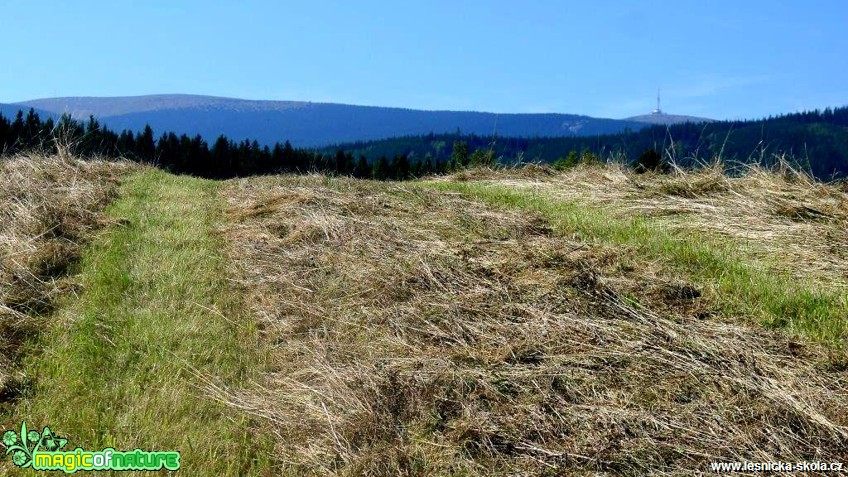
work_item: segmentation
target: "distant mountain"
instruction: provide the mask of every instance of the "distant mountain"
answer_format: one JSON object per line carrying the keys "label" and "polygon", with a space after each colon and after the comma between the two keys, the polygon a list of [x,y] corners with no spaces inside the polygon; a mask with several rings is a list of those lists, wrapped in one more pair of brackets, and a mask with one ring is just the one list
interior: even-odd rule
{"label": "distant mountain", "polygon": [[531,137],[555,137],[592,136],[639,129],[645,126],[644,122],[598,118],[569,114],[503,114],[455,111],[427,111],[397,108],[346,105],[342,104],[283,101],[262,101],[190,95],[154,95],[149,96],[100,98],[90,97],[49,98],[21,102],[13,106],[20,108],[33,107],[56,114],[69,113],[77,119],[86,119],[91,114],[113,130],[128,129],[138,131],[149,123],[156,132],[169,131],[191,135],[199,134],[210,141],[223,134],[234,140],[255,139],[264,144],[287,140],[297,147],[323,146],[338,143],[433,133],[452,133],[458,131],[468,134]]}
{"label": "distant mountain", "polygon": [[691,116],[670,114],[659,112],[660,113],[655,112],[650,114],[641,115],[625,118],[625,120],[654,125],[668,125],[679,124],[688,122],[695,123],[699,123],[714,122],[715,120],[706,118]]}
{"label": "distant mountain", "polygon": [[16,104],[52,111],[59,114],[67,112],[77,118],[87,119],[91,115],[99,117],[110,117],[136,113],[170,110],[198,110],[207,112],[225,110],[236,112],[253,112],[282,111],[304,107],[310,104],[306,102],[284,101],[258,101],[196,95],[148,95],[144,96],[112,97],[64,97],[39,99],[21,102]]}

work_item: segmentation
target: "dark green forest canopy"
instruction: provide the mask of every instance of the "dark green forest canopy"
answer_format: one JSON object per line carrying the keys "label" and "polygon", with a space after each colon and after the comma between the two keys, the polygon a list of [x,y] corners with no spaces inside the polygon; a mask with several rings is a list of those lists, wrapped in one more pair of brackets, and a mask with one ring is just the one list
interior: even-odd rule
{"label": "dark green forest canopy", "polygon": [[0,115],[0,155],[10,156],[18,153],[33,152],[53,153],[62,152],[85,158],[93,157],[120,158],[151,164],[174,173],[219,179],[265,174],[317,172],[348,175],[362,178],[403,179],[445,171],[445,165],[439,163],[409,162],[406,157],[399,156],[369,163],[363,157],[357,158],[339,151],[328,154],[322,152],[295,148],[287,141],[269,146],[260,146],[256,140],[235,142],[222,135],[210,143],[198,135],[193,137],[167,132],[157,137],[149,125],[140,132],[124,130],[119,134],[103,126],[93,117],[83,123],[64,114],[57,122],[50,118],[43,120],[31,109],[26,115],[21,110],[12,121]]}
{"label": "dark green forest canopy", "polygon": [[768,163],[783,155],[820,179],[848,176],[848,107],[787,114],[758,120],[679,124],[671,126],[652,126],[636,131],[592,137],[560,137],[526,138],[449,134],[433,134],[345,144],[324,148],[324,152],[342,150],[356,156],[364,155],[369,161],[384,156],[405,155],[411,159],[427,157],[431,160],[450,161],[454,145],[459,141],[464,142],[469,151],[490,151],[500,162],[509,164],[519,161],[570,164],[587,156],[606,159],[612,157],[633,164],[647,151],[658,151],[665,160],[673,159],[679,166],[690,167],[719,158],[726,163]]}
{"label": "dark green forest canopy", "polygon": [[412,136],[346,144],[317,149],[296,149],[287,141],[276,143],[273,147],[246,140],[237,143],[221,135],[211,143],[199,136],[192,137],[166,132],[157,137],[149,126],[140,132],[124,131],[117,133],[103,126],[94,118],[81,122],[64,115],[56,121],[52,118],[42,120],[32,108],[26,115],[21,111],[11,120],[0,115],[0,153],[7,155],[28,151],[55,152],[61,149],[82,157],[118,157],[154,164],[171,172],[213,178],[239,177],[259,174],[320,172],[378,179],[405,179],[441,173],[476,165],[514,164],[522,162],[548,162],[560,167],[567,167],[581,161],[614,158],[643,169],[661,167],[670,160],[686,168],[719,158],[726,163],[768,163],[784,155],[819,179],[848,178],[848,106],[782,115],[759,120],[677,124],[672,126],[652,126],[636,131],[592,137],[538,137],[532,138],[465,135],[461,133]]}

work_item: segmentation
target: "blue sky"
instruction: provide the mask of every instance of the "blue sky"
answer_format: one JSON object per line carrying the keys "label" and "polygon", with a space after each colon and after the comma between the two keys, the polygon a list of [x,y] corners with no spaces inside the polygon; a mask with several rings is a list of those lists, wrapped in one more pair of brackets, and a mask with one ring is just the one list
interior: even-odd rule
{"label": "blue sky", "polygon": [[0,3],[0,33],[4,44],[0,88],[0,103],[55,96],[112,96],[163,93],[192,93],[256,99],[301,100],[429,109],[479,110],[499,112],[563,112],[605,117],[622,117],[649,112],[654,106],[657,86],[662,89],[664,111],[717,118],[749,118],[848,103],[848,2],[843,0],[789,1],[565,1],[261,1],[119,1],[36,2],[7,0]]}

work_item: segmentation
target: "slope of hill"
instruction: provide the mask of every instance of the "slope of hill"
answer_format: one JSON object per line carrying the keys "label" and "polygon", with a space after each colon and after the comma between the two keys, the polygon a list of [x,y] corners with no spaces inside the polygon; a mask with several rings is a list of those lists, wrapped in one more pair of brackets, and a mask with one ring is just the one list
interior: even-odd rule
{"label": "slope of hill", "polygon": [[[848,192],[840,185],[818,183],[794,171],[751,168],[743,177],[727,178],[718,166],[690,173],[638,175],[615,165],[582,165],[561,173],[537,166],[516,170],[471,169],[450,176],[414,182],[378,182],[310,174],[209,181],[126,164],[29,156],[0,160],[0,404],[6,429],[47,425],[73,447],[178,449],[183,475],[471,476],[544,475],[702,475],[717,461],[844,462],[848,443],[846,290],[848,286]],[[0,461],[0,475],[18,475],[9,457]],[[6,431],[6,444],[20,439]],[[819,475],[788,471],[775,475]]]}
{"label": "slope of hill", "polygon": [[16,104],[20,106],[33,107],[62,114],[66,112],[79,119],[87,119],[90,114],[99,117],[118,116],[128,114],[154,111],[188,109],[205,111],[228,110],[239,112],[282,111],[304,107],[310,104],[306,102],[286,101],[259,101],[198,95],[162,94],[156,95],[114,97],[67,97],[47,98],[24,101]]}
{"label": "slope of hill", "polygon": [[[786,159],[820,179],[842,178],[848,175],[848,107],[786,115],[755,121],[695,123],[648,127],[613,135],[534,138],[451,134],[430,134],[351,143],[315,149],[295,149],[288,143],[266,148],[246,140],[237,143],[222,136],[212,141],[200,137],[177,136],[171,132],[147,130],[137,135],[126,131],[119,134],[93,121],[60,121],[64,153],[92,157],[122,157],[141,162],[155,163],[172,172],[216,178],[312,170],[377,179],[407,179],[472,165],[548,161],[564,168],[582,161],[610,160],[634,163],[644,154],[658,162],[674,162],[677,166],[694,167],[718,159],[727,164],[769,163]],[[57,152],[56,131],[49,122],[27,115],[19,125],[0,115],[0,152],[11,154],[36,148],[45,152]]]}
{"label": "slope of hill", "polygon": [[156,131],[170,131],[191,135],[200,134],[211,141],[222,133],[235,141],[256,139],[263,145],[288,140],[297,147],[320,146],[335,143],[386,138],[397,136],[461,131],[465,133],[531,137],[550,136],[577,136],[606,134],[644,127],[642,122],[597,118],[568,114],[504,114],[458,111],[425,111],[409,109],[284,101],[260,101],[189,95],[156,95],[151,96],[104,98],[90,98],[78,97],[39,99],[17,103],[18,107],[35,107],[58,114],[67,112],[80,119],[93,115],[112,129],[140,131],[148,122]]}
{"label": "slope of hill", "polygon": [[[838,396],[847,376],[844,365],[826,366],[827,351],[802,336],[838,343],[846,338],[844,288],[846,266],[837,248],[846,243],[846,193],[805,179],[757,170],[741,179],[726,179],[718,169],[680,176],[638,176],[615,167],[593,166],[555,175],[544,169],[496,172],[473,170],[435,181],[388,185],[345,178],[270,176],[228,183],[226,236],[234,281],[246,291],[249,309],[275,345],[266,382],[248,390],[218,390],[220,399],[270,421],[280,432],[275,454],[290,472],[321,475],[703,475],[712,461],[839,460],[848,445],[848,403]],[[823,221],[808,222],[793,213],[808,207],[828,215]],[[828,236],[828,247],[809,248],[804,236]],[[761,328],[756,321],[790,333]]]}
{"label": "slope of hill", "polygon": [[652,149],[684,166],[690,166],[720,158],[727,163],[736,162],[767,162],[776,156],[786,156],[796,161],[798,165],[822,180],[848,176],[848,106],[747,121],[716,121],[704,123],[687,122],[670,125],[650,125],[638,130],[591,137],[565,137],[529,138],[458,135],[454,134],[407,136],[374,141],[360,141],[321,149],[326,155],[342,150],[354,157],[364,156],[372,162],[383,156],[390,158],[399,155],[445,162],[451,158],[453,143],[465,143],[470,154],[476,150],[491,151],[504,162],[510,163],[517,160],[552,162],[566,158],[573,153],[578,156],[588,154],[604,159],[613,158],[633,163],[645,151]]}

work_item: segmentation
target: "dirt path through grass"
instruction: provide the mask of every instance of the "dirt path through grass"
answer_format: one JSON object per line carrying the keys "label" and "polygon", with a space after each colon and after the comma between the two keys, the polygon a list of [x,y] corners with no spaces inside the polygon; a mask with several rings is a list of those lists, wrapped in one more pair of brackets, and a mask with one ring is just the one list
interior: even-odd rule
{"label": "dirt path through grass", "polygon": [[204,389],[209,379],[236,386],[250,378],[263,363],[257,334],[251,320],[238,321],[239,302],[229,290],[220,253],[221,241],[214,231],[221,212],[217,183],[146,170],[132,176],[122,187],[121,196],[106,212],[117,224],[105,232],[85,254],[81,265],[82,295],[57,314],[55,324],[40,339],[39,350],[26,367],[36,383],[31,393],[21,401],[17,416],[35,426],[49,425],[54,432],[67,438],[71,449],[80,446],[90,451],[104,448],[182,451],[180,475],[258,475],[268,473],[270,442],[250,431],[254,428],[248,419],[206,396]]}

